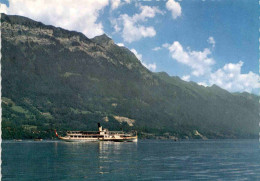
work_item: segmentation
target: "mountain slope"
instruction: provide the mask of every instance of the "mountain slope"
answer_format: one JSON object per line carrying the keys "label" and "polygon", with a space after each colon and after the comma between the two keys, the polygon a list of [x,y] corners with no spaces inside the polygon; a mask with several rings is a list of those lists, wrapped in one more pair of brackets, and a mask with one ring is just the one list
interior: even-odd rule
{"label": "mountain slope", "polygon": [[258,97],[250,94],[232,94],[216,86],[206,88],[191,82],[185,82],[176,77],[171,77],[164,73],[153,73],[144,67],[131,51],[123,47],[116,46],[112,39],[104,35],[89,39],[81,33],[69,31],[40,23],[21,16],[9,16],[2,14],[2,74],[3,138],[27,138],[44,137],[49,138],[54,135],[51,131],[55,128],[62,131],[75,129],[90,130],[95,130],[97,121],[110,129],[136,129],[140,132],[153,133],[160,135],[165,133],[175,136],[196,138],[195,130],[209,138],[224,137],[222,138],[254,137],[258,136]]}

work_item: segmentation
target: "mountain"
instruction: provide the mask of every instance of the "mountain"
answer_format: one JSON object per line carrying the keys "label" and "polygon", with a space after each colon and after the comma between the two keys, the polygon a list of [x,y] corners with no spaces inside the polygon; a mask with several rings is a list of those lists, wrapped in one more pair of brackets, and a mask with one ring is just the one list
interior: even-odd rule
{"label": "mountain", "polygon": [[2,133],[3,139],[18,138],[50,138],[55,136],[52,130],[56,129],[62,133],[68,130],[97,130],[97,121],[110,130],[137,130],[142,137],[161,135],[165,137],[192,138],[249,138],[258,136],[258,96],[246,93],[231,93],[215,85],[206,88],[193,82],[185,82],[178,77],[170,76],[164,72],[154,73],[145,68],[131,51],[124,47],[117,46],[106,34],[90,39],[78,32],[66,30],[52,26],[48,26],[24,17],[1,14],[2,56]]}

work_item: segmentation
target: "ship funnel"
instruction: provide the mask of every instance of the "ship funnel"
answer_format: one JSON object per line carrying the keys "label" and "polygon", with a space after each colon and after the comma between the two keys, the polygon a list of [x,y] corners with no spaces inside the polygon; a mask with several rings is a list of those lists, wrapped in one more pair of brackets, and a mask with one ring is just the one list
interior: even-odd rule
{"label": "ship funnel", "polygon": [[100,123],[98,123],[98,127],[99,131],[102,131],[102,125],[101,127]]}

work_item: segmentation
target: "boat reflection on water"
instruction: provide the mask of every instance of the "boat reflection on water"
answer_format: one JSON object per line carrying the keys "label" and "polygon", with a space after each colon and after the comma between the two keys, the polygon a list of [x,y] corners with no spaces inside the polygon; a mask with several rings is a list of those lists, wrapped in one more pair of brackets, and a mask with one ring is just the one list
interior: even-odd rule
{"label": "boat reflection on water", "polygon": [[125,152],[129,153],[133,151],[136,151],[138,143],[139,142],[116,142],[110,141],[106,141],[104,142],[99,142],[99,154],[104,155],[112,154],[117,155],[115,154],[120,154],[125,151]]}
{"label": "boat reflection on water", "polygon": [[113,172],[118,173],[120,169],[124,169],[127,168],[130,160],[135,160],[135,158],[132,158],[136,156],[138,142],[99,142],[99,157],[98,155],[99,163],[99,172],[100,174],[104,174]]}
{"label": "boat reflection on water", "polygon": [[[72,142],[56,141],[53,146],[53,157],[58,160],[57,164],[54,169],[57,170],[61,170],[69,176],[74,175],[85,175],[85,177],[91,180],[96,180],[98,176],[101,180],[108,175],[113,178],[116,177],[122,173],[122,169],[128,169],[130,164],[138,167],[137,162],[136,162],[138,154],[137,155],[138,142],[115,142],[111,141],[85,142]],[[71,170],[74,170],[72,174]]]}

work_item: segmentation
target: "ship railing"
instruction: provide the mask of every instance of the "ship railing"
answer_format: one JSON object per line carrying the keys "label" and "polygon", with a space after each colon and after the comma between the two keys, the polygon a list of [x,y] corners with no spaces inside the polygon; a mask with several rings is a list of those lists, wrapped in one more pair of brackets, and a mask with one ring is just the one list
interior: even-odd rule
{"label": "ship railing", "polygon": [[100,133],[90,133],[92,134],[88,133],[67,133],[67,135],[100,135]]}
{"label": "ship railing", "polygon": [[121,131],[111,131],[107,134],[114,135],[122,136],[126,137],[124,136],[128,137],[130,136],[134,136],[137,134],[135,132],[127,133],[125,133]]}
{"label": "ship railing", "polygon": [[126,134],[124,132],[120,131],[110,131],[106,133],[110,134]]}
{"label": "ship railing", "polygon": [[68,131],[65,133],[70,134],[99,134],[99,131]]}

